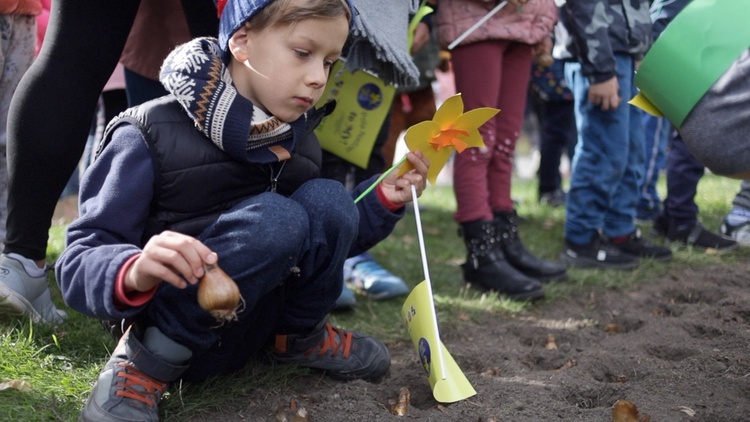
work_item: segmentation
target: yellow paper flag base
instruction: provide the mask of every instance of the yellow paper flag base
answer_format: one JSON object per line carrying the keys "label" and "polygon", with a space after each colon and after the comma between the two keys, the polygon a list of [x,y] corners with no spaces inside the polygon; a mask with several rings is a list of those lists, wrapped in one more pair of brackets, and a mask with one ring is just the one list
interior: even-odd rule
{"label": "yellow paper flag base", "polygon": [[429,282],[423,281],[414,288],[407,298],[402,308],[402,316],[406,324],[410,337],[419,357],[423,367],[427,373],[434,398],[440,403],[452,403],[476,395],[476,392],[441,341],[439,335],[433,298]]}
{"label": "yellow paper flag base", "polygon": [[627,102],[630,104],[639,108],[653,116],[658,117],[664,117],[664,115],[646,96],[639,92],[635,97]]}

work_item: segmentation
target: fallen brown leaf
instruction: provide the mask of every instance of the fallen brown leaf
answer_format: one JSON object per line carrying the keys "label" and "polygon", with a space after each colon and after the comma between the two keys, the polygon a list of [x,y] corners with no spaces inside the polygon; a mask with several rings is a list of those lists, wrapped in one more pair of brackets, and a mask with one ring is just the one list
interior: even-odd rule
{"label": "fallen brown leaf", "polygon": [[482,376],[499,376],[501,372],[501,369],[498,367],[494,367],[490,368],[481,373]]}
{"label": "fallen brown leaf", "polygon": [[620,330],[619,324],[615,323],[611,323],[604,326],[604,330],[605,332],[614,333],[618,333]]}
{"label": "fallen brown leaf", "polygon": [[286,411],[283,405],[277,408],[276,415],[276,422],[289,422],[286,415]]}
{"label": "fallen brown leaf", "polygon": [[572,367],[576,366],[577,363],[574,359],[570,358],[567,362],[560,367],[561,368],[556,369],[556,371],[560,371],[568,369]]}
{"label": "fallen brown leaf", "polygon": [[299,407],[301,408],[298,408],[294,416],[292,417],[291,422],[307,422],[309,421],[308,417],[308,413],[304,407]]}
{"label": "fallen brown leaf", "polygon": [[650,422],[651,419],[649,414],[638,415],[640,414],[635,404],[627,400],[620,399],[612,406],[612,418],[613,422]]}
{"label": "fallen brown leaf", "polygon": [[612,408],[612,418],[613,422],[639,422],[638,413],[637,407],[631,401],[621,399],[616,401]]}
{"label": "fallen brown leaf", "polygon": [[22,380],[15,379],[6,382],[0,383],[0,391],[8,389],[14,389],[18,390],[22,392],[29,392],[32,388],[30,383],[26,381]]}

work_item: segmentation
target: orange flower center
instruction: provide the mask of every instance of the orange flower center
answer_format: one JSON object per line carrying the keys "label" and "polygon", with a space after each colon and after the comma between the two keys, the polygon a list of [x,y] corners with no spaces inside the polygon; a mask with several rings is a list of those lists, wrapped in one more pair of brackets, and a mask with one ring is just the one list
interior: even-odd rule
{"label": "orange flower center", "polygon": [[468,145],[458,137],[460,136],[467,137],[469,136],[468,131],[451,128],[447,129],[441,130],[439,134],[433,137],[430,141],[430,145],[438,151],[446,147],[453,146],[460,154]]}

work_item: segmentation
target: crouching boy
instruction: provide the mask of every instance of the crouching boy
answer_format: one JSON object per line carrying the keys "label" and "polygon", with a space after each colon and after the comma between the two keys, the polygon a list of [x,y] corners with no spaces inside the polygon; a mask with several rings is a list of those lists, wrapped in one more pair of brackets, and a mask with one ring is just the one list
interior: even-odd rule
{"label": "crouching boy", "polygon": [[[67,305],[94,318],[133,320],[99,376],[81,416],[82,420],[158,420],[157,404],[170,382],[180,379],[195,380],[236,370],[267,345],[276,360],[319,369],[339,380],[379,380],[390,367],[390,355],[384,344],[365,335],[333,327],[324,321],[341,293],[343,260],[362,252],[384,239],[403,215],[403,205],[411,200],[411,184],[421,195],[429,163],[419,151],[407,155],[415,170],[398,178],[394,171],[357,205],[352,201],[375,180],[366,181],[351,194],[338,182],[319,178],[322,151],[312,131],[331,106],[314,109],[324,90],[331,65],[339,58],[350,29],[351,7],[346,0],[228,0],[221,17],[219,39],[199,38],[177,48],[164,62],[160,80],[171,94],[128,110],[109,125],[96,159],[85,175],[80,193],[80,218],[68,228],[66,249],[56,264],[57,279]],[[235,319],[221,324],[197,303],[197,289],[206,265],[218,264],[237,284],[245,304]]]}

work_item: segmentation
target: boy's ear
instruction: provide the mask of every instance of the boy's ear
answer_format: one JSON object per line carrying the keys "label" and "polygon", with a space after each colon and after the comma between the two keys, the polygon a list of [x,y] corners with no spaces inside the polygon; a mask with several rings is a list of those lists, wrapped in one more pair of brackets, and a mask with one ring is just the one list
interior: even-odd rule
{"label": "boy's ear", "polygon": [[249,32],[246,25],[242,25],[230,38],[228,41],[228,47],[230,52],[238,61],[243,62],[248,59],[248,50]]}

